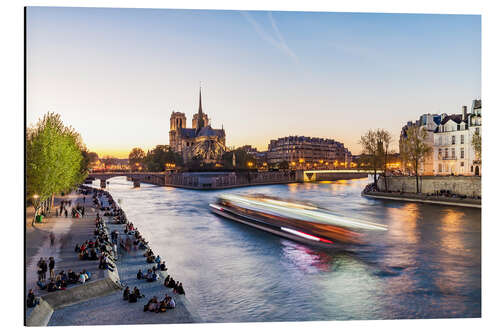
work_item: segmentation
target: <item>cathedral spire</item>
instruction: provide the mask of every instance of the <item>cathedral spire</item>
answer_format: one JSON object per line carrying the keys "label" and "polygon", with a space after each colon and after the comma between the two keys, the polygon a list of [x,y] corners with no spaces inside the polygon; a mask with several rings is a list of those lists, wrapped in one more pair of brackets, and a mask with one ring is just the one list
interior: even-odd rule
{"label": "cathedral spire", "polygon": [[197,131],[204,127],[203,113],[202,108],[202,104],[201,89],[201,85],[200,83],[199,98],[199,107],[198,112],[197,127]]}

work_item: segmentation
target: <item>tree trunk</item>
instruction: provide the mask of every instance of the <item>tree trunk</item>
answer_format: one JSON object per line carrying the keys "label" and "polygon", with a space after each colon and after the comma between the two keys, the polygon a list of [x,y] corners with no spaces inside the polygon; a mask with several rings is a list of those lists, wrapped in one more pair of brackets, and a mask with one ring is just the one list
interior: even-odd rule
{"label": "tree trunk", "polygon": [[415,169],[416,185],[416,192],[418,195],[419,191],[418,174],[418,161],[415,161]]}

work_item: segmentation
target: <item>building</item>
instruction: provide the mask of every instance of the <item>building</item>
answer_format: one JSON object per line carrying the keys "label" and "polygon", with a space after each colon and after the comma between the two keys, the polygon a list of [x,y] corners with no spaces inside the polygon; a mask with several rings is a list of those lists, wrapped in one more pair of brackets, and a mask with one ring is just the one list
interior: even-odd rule
{"label": "building", "polygon": [[268,163],[273,164],[285,161],[293,168],[323,168],[346,167],[350,166],[352,158],[351,152],[341,143],[332,139],[316,138],[301,136],[290,136],[270,141],[267,154]]}
{"label": "building", "polygon": [[463,106],[460,114],[447,115],[445,114],[441,115],[441,121],[434,133],[433,161],[434,163],[434,174],[439,175],[447,175],[451,174],[460,175],[481,175],[481,163],[476,155],[472,141],[475,133],[481,134],[481,100],[474,100],[472,103],[471,112],[467,113],[467,106]]}
{"label": "building", "polygon": [[[404,148],[402,145],[402,139],[406,137],[406,133],[407,129],[411,126],[418,126],[425,129],[427,133],[425,141],[428,146],[433,146],[434,142],[434,133],[436,129],[439,125],[441,120],[441,115],[437,114],[432,114],[428,113],[420,116],[418,120],[414,122],[409,121],[401,130],[399,145],[400,152],[402,152]],[[424,163],[421,164],[419,168],[419,175],[434,175],[434,167],[433,154],[431,154],[424,159]],[[406,172],[412,168],[408,165],[409,161],[402,161],[402,169]]]}
{"label": "building", "polygon": [[[425,128],[427,132],[426,143],[432,147],[432,152],[424,160],[419,169],[419,174],[424,175],[481,175],[481,164],[479,160],[476,156],[472,141],[475,132],[481,134],[481,100],[475,100],[472,102],[471,113],[467,113],[467,107],[463,106],[460,114],[455,114],[449,115],[445,113],[439,114],[428,114],[422,115],[416,122],[408,122],[402,129],[400,137],[400,152],[403,152],[402,140],[406,135],[406,131],[409,126],[419,126]],[[403,172],[412,168],[408,165],[409,161],[402,161]]]}
{"label": "building", "polygon": [[205,163],[217,163],[221,158],[223,153],[227,151],[225,143],[225,133],[224,129],[214,129],[212,128],[207,114],[203,113],[202,104],[201,90],[200,88],[199,99],[199,106],[198,113],[193,116],[192,123],[192,128],[186,128],[186,117],[184,113],[172,111],[170,119],[170,133],[169,131],[170,146],[174,151],[181,154],[185,164],[195,158],[199,159]]}

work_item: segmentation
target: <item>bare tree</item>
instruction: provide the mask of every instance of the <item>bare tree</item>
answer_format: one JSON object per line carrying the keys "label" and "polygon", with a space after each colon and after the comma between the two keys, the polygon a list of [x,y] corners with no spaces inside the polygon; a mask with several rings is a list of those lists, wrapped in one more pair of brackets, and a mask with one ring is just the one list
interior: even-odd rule
{"label": "bare tree", "polygon": [[380,170],[381,154],[382,145],[380,141],[376,130],[370,130],[364,134],[361,138],[359,142],[362,147],[363,154],[367,155],[368,159],[369,159],[374,176],[374,184],[376,189],[378,190],[377,179],[377,171]]}
{"label": "bare tree", "polygon": [[379,146],[381,142],[381,144],[383,152],[384,174],[384,178],[385,190],[388,191],[387,174],[387,167],[389,151],[389,146],[392,141],[392,137],[388,131],[383,129],[378,129],[376,133],[377,134],[377,138],[379,142]]}
{"label": "bare tree", "polygon": [[414,125],[409,127],[406,131],[406,136],[402,138],[401,142],[402,144],[401,148],[402,148],[401,154],[404,160],[410,161],[414,170],[416,179],[416,193],[420,192],[419,188],[418,173],[419,167],[421,163],[423,163],[427,155],[432,152],[432,147],[428,145],[425,141],[427,135],[427,131],[423,127],[421,128],[418,126]]}

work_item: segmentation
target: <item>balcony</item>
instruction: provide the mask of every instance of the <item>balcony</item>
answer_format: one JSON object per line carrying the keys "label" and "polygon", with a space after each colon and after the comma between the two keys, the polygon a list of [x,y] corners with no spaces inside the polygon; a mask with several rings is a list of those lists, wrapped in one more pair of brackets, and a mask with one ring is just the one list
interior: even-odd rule
{"label": "balcony", "polygon": [[446,158],[446,156],[441,159],[443,160],[457,160],[457,157],[455,156],[447,156]]}

